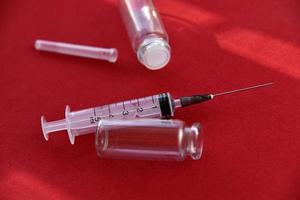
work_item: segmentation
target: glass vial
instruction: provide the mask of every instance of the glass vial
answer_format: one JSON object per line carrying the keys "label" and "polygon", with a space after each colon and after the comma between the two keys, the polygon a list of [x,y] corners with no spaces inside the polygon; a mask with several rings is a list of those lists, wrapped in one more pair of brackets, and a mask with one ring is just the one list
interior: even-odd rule
{"label": "glass vial", "polygon": [[184,122],[177,120],[144,119],[137,119],[135,120],[100,120],[96,135],[96,150],[99,157],[104,158],[131,159],[158,160],[167,160],[180,161],[184,160],[189,155],[194,161],[200,159],[202,153],[203,143],[203,137],[201,131],[201,127],[199,123],[195,123],[190,127],[186,126]]}
{"label": "glass vial", "polygon": [[169,62],[170,58],[170,47],[168,43],[168,36],[162,23],[159,14],[153,4],[152,0],[119,0],[120,4],[120,11],[128,33],[132,46],[134,50],[137,54],[138,60],[149,69],[154,70],[162,68]]}

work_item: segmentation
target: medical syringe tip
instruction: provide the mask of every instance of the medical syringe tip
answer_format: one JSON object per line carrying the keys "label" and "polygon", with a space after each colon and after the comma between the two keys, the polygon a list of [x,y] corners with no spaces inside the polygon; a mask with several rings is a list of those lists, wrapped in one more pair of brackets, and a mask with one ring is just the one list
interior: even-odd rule
{"label": "medical syringe tip", "polygon": [[240,92],[246,91],[254,89],[256,89],[269,86],[274,84],[274,82],[269,82],[267,83],[262,84],[246,87],[242,88],[229,91],[219,93],[213,94],[212,95],[213,97],[217,96],[221,96],[230,94]]}
{"label": "medical syringe tip", "polygon": [[[180,99],[175,100],[175,106],[176,108],[189,106],[190,105],[198,104],[199,103],[213,99],[216,96],[220,96],[235,93],[250,90],[264,87],[269,86],[274,84],[274,82],[269,82],[267,83],[261,84],[253,86],[247,87],[229,91],[213,94],[204,94],[189,96],[185,97],[181,97]],[[177,105],[176,103],[177,101]]]}
{"label": "medical syringe tip", "polygon": [[185,107],[187,106],[196,104],[206,101],[213,99],[213,95],[209,94],[202,94],[200,95],[195,95],[191,96],[183,97],[180,98],[180,103],[181,103],[180,107]]}

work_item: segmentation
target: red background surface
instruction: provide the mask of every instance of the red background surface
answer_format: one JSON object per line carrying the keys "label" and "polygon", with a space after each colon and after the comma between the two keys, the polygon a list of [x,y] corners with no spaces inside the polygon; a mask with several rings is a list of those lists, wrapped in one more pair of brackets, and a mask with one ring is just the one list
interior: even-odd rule
{"label": "red background surface", "polygon": [[[107,0],[74,1],[46,0],[41,1],[35,0],[20,1],[14,0],[1,0],[0,5],[0,93],[1,124],[0,145],[0,199],[140,199],[211,199],[300,199],[300,173],[299,169],[300,139],[300,102],[300,69],[299,65],[300,57],[300,3],[296,0],[254,0],[248,1],[226,0],[173,0],[155,1],[170,36],[170,43],[172,47],[172,59],[167,67],[158,71],[149,71],[138,63],[130,45],[115,2]],[[189,122],[201,121],[205,132],[205,149],[201,161],[165,162],[114,160],[101,160],[96,156],[94,146],[94,137],[90,135],[77,138],[74,146],[70,145],[66,133],[52,135],[49,142],[44,141],[40,126],[40,117],[43,113],[49,121],[64,117],[65,104],[69,104],[73,110],[169,91],[175,96],[214,91],[221,91],[275,80],[276,84],[272,87],[233,96],[228,96],[200,105],[180,110],[176,114],[176,118]],[[33,42],[39,38],[105,47],[117,47],[121,56],[116,64],[99,61],[34,51]]]}

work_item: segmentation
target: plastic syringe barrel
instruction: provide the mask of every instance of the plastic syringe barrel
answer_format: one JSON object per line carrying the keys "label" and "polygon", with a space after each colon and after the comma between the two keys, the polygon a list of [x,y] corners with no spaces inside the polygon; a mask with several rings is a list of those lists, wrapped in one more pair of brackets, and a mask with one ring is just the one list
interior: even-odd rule
{"label": "plastic syringe barrel", "polygon": [[102,119],[124,119],[147,118],[169,118],[173,116],[174,112],[175,104],[173,99],[169,93],[164,93],[155,95],[111,104],[71,112],[69,106],[66,107],[65,114],[65,119],[55,121],[47,122],[44,116],[42,116],[41,121],[42,128],[45,139],[48,140],[50,133],[63,130],[67,130],[69,138],[71,143],[74,144],[75,140],[75,136],[87,134],[96,131],[97,123]]}

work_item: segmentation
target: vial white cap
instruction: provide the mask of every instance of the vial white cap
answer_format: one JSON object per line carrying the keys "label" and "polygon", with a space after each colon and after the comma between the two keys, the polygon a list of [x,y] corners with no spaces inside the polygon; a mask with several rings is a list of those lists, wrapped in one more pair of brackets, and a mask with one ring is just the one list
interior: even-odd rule
{"label": "vial white cap", "polygon": [[153,38],[155,39],[148,41],[145,45],[145,43],[141,45],[137,52],[139,61],[147,67],[148,69],[153,70],[157,70],[162,68],[167,65],[170,59],[170,48],[167,42],[164,40],[157,38]]}

